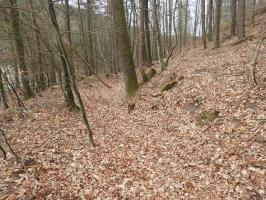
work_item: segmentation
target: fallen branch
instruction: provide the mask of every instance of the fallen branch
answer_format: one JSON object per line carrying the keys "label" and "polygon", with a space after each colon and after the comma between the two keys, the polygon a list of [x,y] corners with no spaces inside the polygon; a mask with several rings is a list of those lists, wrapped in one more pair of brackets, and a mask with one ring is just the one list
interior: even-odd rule
{"label": "fallen branch", "polygon": [[254,35],[250,35],[250,36],[244,38],[237,41],[232,44],[233,46],[236,45],[237,45],[248,40],[251,40],[256,37]]}
{"label": "fallen branch", "polygon": [[257,68],[256,67],[258,62],[258,58],[260,53],[261,45],[262,47],[262,42],[264,39],[265,27],[265,23],[263,27],[262,25],[261,31],[261,35],[260,39],[258,43],[258,46],[254,60],[252,64],[252,74],[253,80],[256,85],[258,84],[256,76],[256,72]]}
{"label": "fallen branch", "polygon": [[[3,130],[0,129],[0,133],[3,135],[5,142],[8,147],[10,151],[16,158],[18,161],[19,158],[15,152],[13,150],[7,139],[6,135],[5,135]],[[4,159],[6,160],[6,153],[2,146],[0,144],[0,148],[4,155]]]}

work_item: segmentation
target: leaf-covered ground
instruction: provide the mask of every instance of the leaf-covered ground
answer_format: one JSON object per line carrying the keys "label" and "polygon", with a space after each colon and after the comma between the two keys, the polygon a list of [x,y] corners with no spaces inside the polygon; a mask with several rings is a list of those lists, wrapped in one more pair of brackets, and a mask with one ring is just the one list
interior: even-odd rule
{"label": "leaf-covered ground", "polygon": [[[65,109],[60,89],[56,87],[48,89],[39,97],[26,103],[30,113],[25,119],[19,120],[14,117],[7,117],[7,113],[0,113],[0,125],[5,131],[14,149],[22,160],[17,163],[10,153],[7,161],[0,160],[0,199],[70,199],[219,199],[255,199],[262,200],[266,198],[266,86],[265,55],[259,56],[258,73],[259,86],[254,86],[251,78],[250,65],[254,57],[258,37],[252,40],[236,45],[232,45],[235,39],[226,40],[220,49],[202,51],[202,46],[189,51],[187,55],[174,57],[167,71],[160,73],[153,79],[142,87],[135,98],[136,109],[129,115],[124,97],[123,80],[121,75],[108,77],[105,81],[111,85],[112,89],[105,88],[95,79],[91,78],[84,80],[79,84],[93,131],[97,147],[93,149],[88,145],[85,129],[78,114],[69,112]],[[174,78],[178,84],[173,88],[160,94],[161,89]],[[209,121],[201,113],[210,113],[215,111],[220,114]],[[259,26],[248,34],[259,35]],[[266,40],[261,49],[265,54]]]}

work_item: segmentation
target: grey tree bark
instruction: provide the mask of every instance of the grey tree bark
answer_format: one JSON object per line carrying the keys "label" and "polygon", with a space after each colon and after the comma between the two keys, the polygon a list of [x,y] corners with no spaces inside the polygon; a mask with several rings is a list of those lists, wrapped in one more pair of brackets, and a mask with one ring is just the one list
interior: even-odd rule
{"label": "grey tree bark", "polygon": [[23,93],[26,99],[30,98],[34,96],[33,92],[30,86],[28,75],[28,71],[26,66],[24,50],[24,45],[23,40],[21,34],[20,26],[19,15],[17,8],[16,10],[17,5],[17,1],[15,0],[9,0],[10,6],[10,16],[12,29],[13,33],[13,37],[15,48],[17,64],[19,69],[20,69],[21,75],[21,80],[23,88]]}
{"label": "grey tree bark", "polygon": [[111,3],[114,26],[116,33],[118,44],[118,53],[120,56],[120,62],[123,67],[124,78],[127,97],[129,100],[133,97],[139,86],[134,65],[132,51],[131,53],[130,41],[127,28],[125,13],[124,7],[123,0],[110,0]]}
{"label": "grey tree bark", "polygon": [[221,14],[222,0],[216,0],[216,8],[215,23],[215,48],[219,48],[220,44],[220,30]]}
{"label": "grey tree bark", "polygon": [[86,114],[85,108],[80,94],[76,84],[75,75],[73,71],[71,70],[73,69],[70,62],[69,61],[69,57],[67,53],[67,51],[64,45],[62,37],[60,33],[60,32],[56,16],[53,3],[53,0],[47,0],[49,7],[49,13],[51,21],[55,29],[60,49],[61,49],[62,57],[66,65],[70,80],[70,82],[77,98],[79,103],[83,121],[86,127],[88,136],[88,140],[91,146],[95,147],[94,141],[93,138],[93,134],[88,121]]}
{"label": "grey tree bark", "polygon": [[202,29],[202,42],[205,50],[207,48],[206,35],[206,25],[205,21],[206,23],[205,14],[205,0],[201,0],[201,13]]}
{"label": "grey tree bark", "polygon": [[231,14],[231,36],[235,36],[236,34],[236,16],[237,4],[237,0],[231,0],[231,6],[230,4]]}
{"label": "grey tree bark", "polygon": [[239,0],[238,5],[237,23],[237,35],[239,40],[240,40],[244,39],[246,35],[245,32],[245,0]]}

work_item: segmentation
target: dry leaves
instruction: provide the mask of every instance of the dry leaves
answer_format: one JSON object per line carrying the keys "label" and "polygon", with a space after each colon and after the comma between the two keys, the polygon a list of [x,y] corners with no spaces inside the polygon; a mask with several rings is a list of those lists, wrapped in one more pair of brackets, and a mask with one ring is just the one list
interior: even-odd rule
{"label": "dry leaves", "polygon": [[[87,144],[85,130],[78,115],[66,111],[59,88],[48,89],[43,96],[27,103],[31,110],[27,119],[0,123],[6,131],[13,147],[21,158],[21,163],[16,162],[9,153],[9,160],[0,162],[0,199],[158,199],[265,199],[266,151],[265,147],[266,113],[266,92],[264,78],[266,72],[264,67],[265,59],[261,60],[258,66],[258,75],[261,86],[253,87],[243,63],[251,60],[252,50],[255,45],[252,41],[236,46],[225,46],[216,50],[209,50],[202,52],[200,48],[190,51],[187,56],[174,58],[167,71],[159,74],[142,88],[137,97],[135,109],[129,116],[124,99],[123,79],[118,76],[112,76],[105,80],[113,89],[104,88],[99,82],[91,78],[79,84],[93,131],[97,146],[94,150]],[[220,112],[219,117],[205,127],[195,125],[199,114],[207,110],[216,110]],[[176,87],[157,96],[153,95],[161,89],[173,73],[185,77]],[[264,41],[264,51],[266,46]]]}

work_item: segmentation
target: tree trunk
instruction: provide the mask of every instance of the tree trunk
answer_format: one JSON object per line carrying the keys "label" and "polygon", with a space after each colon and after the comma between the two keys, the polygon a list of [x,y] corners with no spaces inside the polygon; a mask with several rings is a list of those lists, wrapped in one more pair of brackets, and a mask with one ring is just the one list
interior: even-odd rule
{"label": "tree trunk", "polygon": [[178,23],[178,25],[179,29],[178,27],[179,33],[179,53],[183,52],[182,51],[182,18],[183,20],[182,13],[182,9],[183,5],[182,4],[182,0],[179,0],[178,9],[179,12],[178,17],[179,15],[178,20],[179,18]]}
{"label": "tree trunk", "polygon": [[139,66],[143,67],[147,66],[147,56],[146,51],[145,34],[145,11],[147,0],[140,0],[140,11],[139,28]]}
{"label": "tree trunk", "polygon": [[89,143],[94,147],[95,147],[95,144],[94,144],[92,131],[89,124],[86,114],[83,102],[80,94],[77,87],[74,73],[71,66],[71,62],[69,62],[69,57],[68,55],[61,36],[58,24],[55,13],[52,0],[47,0],[48,2],[49,8],[49,12],[52,23],[56,31],[57,38],[59,43],[59,46],[61,50],[62,56],[62,60],[64,60],[65,65],[66,65],[70,80],[70,82],[75,93],[79,102],[81,110],[82,118],[87,130]]}
{"label": "tree trunk", "polygon": [[251,19],[253,27],[254,25],[255,21],[255,17],[256,11],[255,13],[256,7],[256,0],[253,0],[252,3],[252,14]]}
{"label": "tree trunk", "polygon": [[162,71],[165,70],[165,67],[162,56],[162,49],[161,38],[161,34],[159,24],[157,10],[157,2],[156,0],[152,0],[153,2],[153,7],[152,5],[153,13],[154,25],[155,31],[156,43],[157,49],[157,53],[160,65]]}
{"label": "tree trunk", "polygon": [[[37,86],[39,90],[44,90],[45,88],[45,80],[44,67],[43,58],[41,50],[41,43],[39,35],[40,34],[36,31],[34,31],[34,37],[36,53],[37,64],[36,68],[37,78]],[[37,22],[36,15],[33,4],[33,0],[29,0],[29,6],[31,11],[32,25],[34,29],[39,30],[39,27]]]}
{"label": "tree trunk", "polygon": [[187,34],[188,20],[188,8],[189,10],[188,5],[189,7],[188,2],[189,4],[188,0],[186,0],[185,11],[185,17],[184,32],[184,46],[186,49],[187,43]]}
{"label": "tree trunk", "polygon": [[0,100],[2,103],[4,109],[8,109],[9,107],[7,103],[7,100],[5,94],[4,85],[3,83],[2,72],[0,68]]}
{"label": "tree trunk", "polygon": [[237,0],[231,0],[231,7],[230,5],[231,11],[231,36],[235,36],[236,34],[236,14],[237,4]]}
{"label": "tree trunk", "polygon": [[93,57],[93,50],[94,48],[92,38],[92,15],[93,13],[92,0],[87,0],[87,32],[88,32],[86,36],[87,36],[88,44],[88,58],[89,62],[92,67],[93,70],[95,70],[95,63]]}
{"label": "tree trunk", "polygon": [[194,21],[193,36],[193,45],[195,48],[196,44],[197,30],[198,24],[198,20],[199,6],[199,0],[197,0],[196,4],[195,17]]}
{"label": "tree trunk", "polygon": [[110,0],[111,2],[113,17],[115,29],[117,32],[116,37],[117,35],[118,45],[118,53],[120,56],[120,62],[124,69],[124,75],[125,85],[127,96],[129,100],[133,97],[139,86],[134,65],[132,52],[131,51],[130,42],[128,34],[126,21],[124,7],[123,0]]}
{"label": "tree trunk", "polygon": [[238,21],[237,19],[238,26],[237,31],[238,39],[241,40],[245,38],[245,0],[239,0],[238,7]]}
{"label": "tree trunk", "polygon": [[61,60],[63,65],[63,73],[64,83],[65,97],[65,101],[67,106],[70,111],[74,110],[74,112],[77,108],[77,104],[76,106],[75,100],[71,86],[71,74],[69,74],[69,72],[67,68],[69,67],[73,68],[70,70],[74,72],[73,67],[71,47],[72,43],[71,32],[70,24],[69,5],[69,0],[65,0],[65,29],[66,33],[65,35],[66,47],[65,47],[67,52],[69,56],[68,58],[70,63],[70,66],[67,66],[66,60],[64,58],[64,53],[62,50],[62,48],[59,48]]}
{"label": "tree trunk", "polygon": [[[78,0],[77,3],[78,7],[79,19],[80,22],[79,27],[81,36],[79,37],[81,37],[80,41],[81,39],[81,44],[83,49],[86,62],[87,63],[91,63],[89,62],[88,53],[88,46],[85,33],[84,28],[83,18],[82,16],[81,9],[80,0]],[[89,70],[86,64],[84,67],[85,76],[88,76],[89,74]]]}
{"label": "tree trunk", "polygon": [[[208,7],[208,40],[211,41],[212,41],[213,27],[212,29],[213,25],[213,0],[209,0]],[[220,0],[218,0],[216,1],[216,3],[217,5],[217,2],[218,1]]]}
{"label": "tree trunk", "polygon": [[147,66],[151,66],[152,64],[151,46],[150,39],[150,35],[149,20],[148,4],[148,0],[146,0],[145,9],[145,38],[146,44],[147,60]]}
{"label": "tree trunk", "polygon": [[173,1],[171,0],[169,0],[169,9],[168,7],[169,11],[169,26],[168,31],[169,29],[169,36],[168,34],[169,39],[168,44],[168,52],[170,52],[172,48],[172,33],[173,17],[173,7],[172,9],[173,5]]}
{"label": "tree trunk", "polygon": [[201,13],[202,29],[202,42],[205,50],[207,48],[206,37],[206,27],[205,20],[206,22],[205,17],[205,0],[201,0]]}
{"label": "tree trunk", "polygon": [[221,14],[222,0],[216,0],[216,8],[215,23],[215,48],[219,48],[220,44],[220,28]]}
{"label": "tree trunk", "polygon": [[15,0],[9,0],[10,6],[10,12],[11,22],[13,33],[13,37],[17,59],[17,63],[19,70],[20,68],[21,75],[21,79],[23,88],[23,92],[26,99],[29,98],[33,97],[33,93],[31,88],[30,85],[28,77],[28,73],[25,60],[24,49],[24,45],[20,30],[19,14],[17,8],[16,10],[17,5],[17,1]]}

